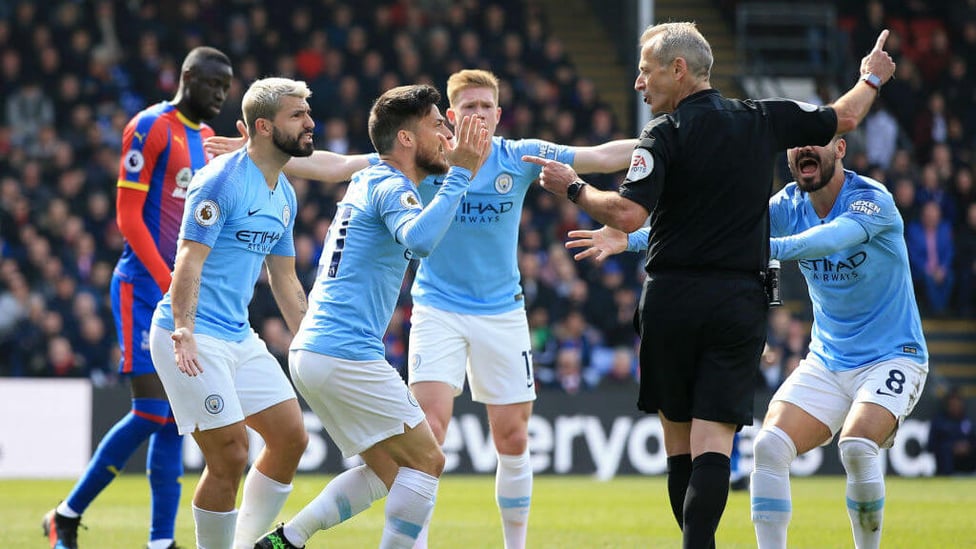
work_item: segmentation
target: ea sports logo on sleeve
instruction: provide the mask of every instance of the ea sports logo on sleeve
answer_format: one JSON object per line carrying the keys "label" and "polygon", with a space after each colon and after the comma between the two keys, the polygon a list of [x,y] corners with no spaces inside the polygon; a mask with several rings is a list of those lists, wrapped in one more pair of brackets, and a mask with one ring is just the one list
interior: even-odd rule
{"label": "ea sports logo on sleeve", "polygon": [[626,175],[626,179],[630,181],[635,181],[640,180],[650,175],[653,170],[654,164],[653,157],[649,150],[642,148],[636,148],[633,153],[630,167]]}

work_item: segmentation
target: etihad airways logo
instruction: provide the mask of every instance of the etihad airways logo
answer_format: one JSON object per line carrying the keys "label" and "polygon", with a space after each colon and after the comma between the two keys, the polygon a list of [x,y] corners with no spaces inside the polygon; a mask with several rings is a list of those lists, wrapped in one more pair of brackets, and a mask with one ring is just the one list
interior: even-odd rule
{"label": "etihad airways logo", "polygon": [[503,202],[464,202],[460,205],[455,219],[457,223],[471,224],[482,223],[486,224],[500,222],[502,214],[510,212],[514,207],[514,202],[510,201]]}
{"label": "etihad airways logo", "polygon": [[831,282],[844,282],[861,280],[862,278],[856,269],[867,261],[868,257],[866,252],[860,251],[846,258],[834,261],[828,258],[799,260],[799,266],[810,281]]}

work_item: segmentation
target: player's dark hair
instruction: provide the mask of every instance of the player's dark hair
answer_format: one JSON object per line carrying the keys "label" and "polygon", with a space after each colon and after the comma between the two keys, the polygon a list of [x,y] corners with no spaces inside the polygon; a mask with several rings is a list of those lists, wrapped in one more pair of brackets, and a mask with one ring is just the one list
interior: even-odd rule
{"label": "player's dark hair", "polygon": [[426,116],[430,111],[430,107],[440,102],[441,96],[437,89],[427,84],[394,87],[381,95],[374,103],[371,109],[368,124],[368,131],[370,139],[374,147],[379,154],[388,154],[392,149],[398,132]]}
{"label": "player's dark hair", "polygon": [[201,46],[195,48],[188,53],[183,62],[182,71],[185,71],[201,65],[207,62],[215,62],[231,66],[231,61],[223,52],[215,48],[206,46]]}

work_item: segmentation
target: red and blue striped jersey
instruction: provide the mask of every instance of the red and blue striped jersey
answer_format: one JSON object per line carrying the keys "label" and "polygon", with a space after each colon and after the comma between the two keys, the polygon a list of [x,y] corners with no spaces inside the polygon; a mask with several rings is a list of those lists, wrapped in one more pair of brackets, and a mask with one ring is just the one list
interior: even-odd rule
{"label": "red and blue striped jersey", "polygon": [[[147,193],[142,210],[142,219],[151,236],[162,259],[172,271],[187,189],[193,174],[208,163],[209,158],[203,147],[203,141],[215,133],[207,124],[196,124],[184,116],[170,103],[162,102],[140,112],[126,125],[123,135],[122,152],[117,185],[119,189],[130,189]],[[149,274],[147,268],[136,255],[127,237],[122,255],[116,267],[116,272],[125,277],[143,276]]]}

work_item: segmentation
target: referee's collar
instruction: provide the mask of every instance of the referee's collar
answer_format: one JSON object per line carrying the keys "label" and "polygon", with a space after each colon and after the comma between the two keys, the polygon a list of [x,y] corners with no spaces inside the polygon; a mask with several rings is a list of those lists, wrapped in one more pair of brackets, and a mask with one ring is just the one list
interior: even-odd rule
{"label": "referee's collar", "polygon": [[693,93],[680,101],[676,107],[676,109],[680,107],[687,102],[696,101],[710,95],[719,95],[719,91],[714,88],[710,88]]}

